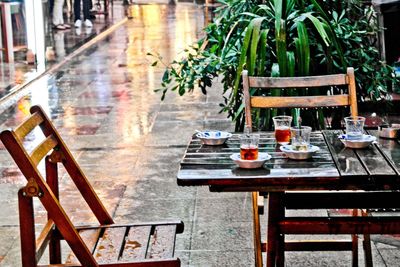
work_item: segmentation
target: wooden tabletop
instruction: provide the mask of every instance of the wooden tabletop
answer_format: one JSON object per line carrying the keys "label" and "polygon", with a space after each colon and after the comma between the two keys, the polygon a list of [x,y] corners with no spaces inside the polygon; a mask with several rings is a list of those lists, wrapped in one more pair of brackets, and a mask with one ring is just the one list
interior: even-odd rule
{"label": "wooden tabletop", "polygon": [[230,155],[239,152],[239,134],[235,134],[222,146],[210,146],[202,145],[200,140],[194,136],[190,142],[181,163],[178,175],[178,185],[185,186],[210,186],[210,191],[277,191],[300,190],[366,190],[371,191],[400,189],[400,141],[379,138],[376,131],[368,131],[369,134],[377,136],[377,142],[364,149],[346,149],[337,136],[343,132],[339,130],[329,130],[321,132],[313,132],[311,136],[311,144],[318,146],[320,150],[309,160],[292,160],[285,157],[276,143],[272,132],[260,132],[260,140],[259,151],[271,154],[272,158],[265,163],[262,169],[241,169],[230,159]]}

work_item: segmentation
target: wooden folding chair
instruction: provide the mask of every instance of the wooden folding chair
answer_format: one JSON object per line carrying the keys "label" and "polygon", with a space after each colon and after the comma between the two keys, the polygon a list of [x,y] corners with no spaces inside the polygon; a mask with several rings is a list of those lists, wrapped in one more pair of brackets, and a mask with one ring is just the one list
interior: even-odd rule
{"label": "wooden folding chair", "polygon": [[[248,71],[243,71],[242,75],[243,81],[243,88],[245,107],[245,120],[247,126],[252,127],[252,121],[251,108],[315,108],[328,107],[349,106],[351,116],[357,116],[357,105],[354,68],[348,68],[346,74],[300,77],[254,77],[248,76]],[[262,261],[261,250],[267,250],[267,266],[283,265],[284,259],[284,250],[291,250],[302,251],[301,246],[295,246],[285,245],[284,237],[284,233],[274,233],[274,236],[281,235],[280,240],[272,240],[268,235],[268,243],[265,247],[261,242],[260,231],[260,222],[258,210],[255,204],[259,196],[257,192],[253,192],[254,237],[256,258],[256,266],[262,266]],[[347,87],[347,93],[338,95],[291,96],[252,96],[250,93],[250,88],[267,90],[272,89],[302,89],[320,87],[336,87],[343,86]],[[358,245],[357,236],[353,234],[351,243],[332,243],[328,246],[323,246],[320,241],[312,244],[308,241],[306,250],[343,250],[345,247],[353,251],[353,266],[358,266]],[[269,232],[274,231],[278,231],[277,223],[279,218],[285,218],[285,209],[290,208],[285,206],[280,199],[274,196],[280,194],[274,194],[273,198],[269,200],[268,215],[268,224]],[[364,235],[364,243],[366,262],[372,264],[372,258],[370,248],[369,235]],[[312,209],[311,205],[303,205],[303,209]],[[357,210],[353,210],[353,215],[358,216]],[[329,197],[322,194],[320,198]],[[301,203],[296,209],[301,209]]]}
{"label": "wooden folding chair", "polygon": [[[30,109],[31,115],[25,121],[13,130],[6,130],[0,133],[0,138],[23,174],[28,181],[27,185],[19,190],[18,196],[19,206],[21,243],[22,265],[26,267],[36,267],[48,244],[49,250],[49,261],[52,266],[105,266],[109,267],[114,266],[126,267],[131,266],[180,266],[180,260],[174,256],[176,234],[183,232],[184,224],[180,221],[161,223],[148,223],[116,225],[101,202],[81,169],[49,119],[39,106],[34,106]],[[58,167],[59,162],[63,165],[97,219],[100,225],[93,226],[75,227],[59,202],[59,190]],[[37,239],[35,233],[34,209],[33,202],[34,196],[40,200],[48,214],[48,220]],[[34,130],[39,126],[46,138],[29,153],[23,144],[25,137]],[[66,240],[79,263],[73,261],[74,257],[70,257],[67,263],[61,264],[61,240]],[[45,179],[42,175],[37,166],[45,158]]]}

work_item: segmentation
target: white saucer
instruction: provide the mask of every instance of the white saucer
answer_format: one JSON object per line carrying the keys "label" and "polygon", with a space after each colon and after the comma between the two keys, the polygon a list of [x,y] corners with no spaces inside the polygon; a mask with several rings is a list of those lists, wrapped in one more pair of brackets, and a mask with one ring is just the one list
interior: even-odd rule
{"label": "white saucer", "polygon": [[347,136],[344,134],[340,135],[339,134],[339,138],[346,147],[353,148],[364,148],[368,146],[373,142],[376,141],[376,137],[374,136],[364,134],[361,139],[347,139]]}
{"label": "white saucer", "polygon": [[212,130],[208,130],[206,131],[198,132],[196,135],[197,137],[201,139],[202,143],[208,145],[221,145],[225,143],[232,135],[231,133],[222,131]]}
{"label": "white saucer", "polygon": [[280,147],[280,150],[285,153],[287,157],[291,159],[302,160],[307,159],[312,157],[312,155],[319,151],[319,147],[318,146],[310,145],[306,151],[293,150],[291,145],[284,145]]}
{"label": "white saucer", "polygon": [[253,169],[257,168],[261,168],[265,162],[266,161],[270,159],[271,159],[271,155],[267,153],[261,153],[259,152],[257,160],[242,160],[240,157],[240,153],[236,153],[231,155],[230,157],[240,168]]}

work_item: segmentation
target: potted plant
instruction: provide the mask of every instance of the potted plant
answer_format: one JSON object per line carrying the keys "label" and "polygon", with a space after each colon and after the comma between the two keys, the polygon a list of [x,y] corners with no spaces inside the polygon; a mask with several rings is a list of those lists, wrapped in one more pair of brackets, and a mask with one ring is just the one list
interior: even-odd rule
{"label": "potted plant", "polygon": [[[218,9],[216,19],[205,28],[205,36],[187,50],[184,59],[168,63],[162,79],[162,100],[168,91],[176,91],[182,95],[199,87],[204,94],[211,87],[214,77],[222,76],[224,101],[220,109],[236,122],[236,130],[242,129],[244,124],[241,83],[241,71],[247,68],[249,75],[262,76],[280,76],[284,77],[339,73],[344,73],[348,65],[355,68],[360,102],[366,99],[379,100],[386,96],[386,84],[396,82],[393,76],[393,68],[379,60],[379,54],[375,44],[379,28],[376,23],[376,16],[372,6],[355,1],[331,0],[284,0],[262,1],[227,0],[221,2],[222,6]],[[267,110],[254,114],[257,125],[264,129],[270,128],[270,117],[276,114],[277,110]],[[325,127],[324,113],[319,109],[316,113],[310,113],[314,126]],[[295,91],[283,92],[278,89],[270,92],[271,95],[296,94]],[[300,110],[292,110],[292,116],[299,116]],[[152,65],[158,64],[159,58]]]}

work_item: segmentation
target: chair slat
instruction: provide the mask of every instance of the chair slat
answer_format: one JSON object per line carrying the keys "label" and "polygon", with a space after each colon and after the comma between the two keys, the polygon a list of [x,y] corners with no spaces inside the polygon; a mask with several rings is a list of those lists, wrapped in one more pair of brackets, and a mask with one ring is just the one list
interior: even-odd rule
{"label": "chair slat", "polygon": [[122,256],[120,261],[127,262],[136,261],[145,259],[148,248],[150,238],[151,230],[152,226],[142,226],[138,227],[131,227],[127,236]]}
{"label": "chair slat", "polygon": [[335,74],[333,75],[316,76],[302,77],[249,77],[249,87],[262,88],[302,88],[328,86],[343,85],[347,83],[346,74]]}
{"label": "chair slat", "polygon": [[251,106],[258,108],[312,108],[324,106],[324,107],[345,106],[349,106],[349,97],[346,93],[345,95],[319,96],[290,97],[268,97],[256,96],[251,98]]}
{"label": "chair slat", "polygon": [[313,217],[309,218],[303,217],[287,217],[279,222],[280,231],[285,234],[363,234],[393,234],[398,233],[398,229],[400,228],[400,216],[382,216],[378,217]]}
{"label": "chair slat", "polygon": [[95,251],[93,255],[99,264],[102,263],[112,263],[117,262],[120,255],[122,246],[125,238],[127,227],[119,227],[117,228],[107,228],[104,233],[102,237],[100,238]]}
{"label": "chair slat", "polygon": [[37,165],[48,153],[51,150],[58,144],[57,140],[55,139],[53,135],[49,136],[40,144],[35,148],[31,154],[31,158],[34,164]]}
{"label": "chair slat", "polygon": [[36,258],[39,259],[40,259],[44,252],[51,239],[53,234],[53,230],[55,225],[54,221],[51,219],[49,219],[43,228],[39,236],[36,241]]}
{"label": "chair slat", "polygon": [[156,226],[150,242],[151,246],[149,253],[148,258],[155,259],[168,258],[172,258],[174,253],[175,236],[176,230],[176,225],[165,225],[163,226]]}
{"label": "chair slat", "polygon": [[[87,229],[81,230],[80,229],[79,234],[87,247],[89,251],[93,252],[98,241],[101,230],[101,228],[94,228],[92,229]],[[68,264],[79,264],[79,261],[73,253],[70,253],[65,263]]]}
{"label": "chair slat", "polygon": [[41,115],[37,112],[35,113],[23,122],[14,130],[14,132],[19,139],[21,140],[37,126],[43,122],[43,119]]}

